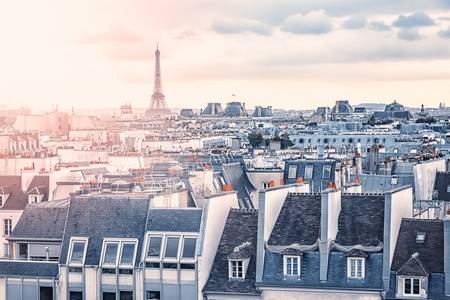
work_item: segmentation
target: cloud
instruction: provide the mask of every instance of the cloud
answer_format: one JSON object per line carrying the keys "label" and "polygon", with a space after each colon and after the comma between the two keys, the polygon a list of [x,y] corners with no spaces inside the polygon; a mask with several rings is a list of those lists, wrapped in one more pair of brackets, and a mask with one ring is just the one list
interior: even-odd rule
{"label": "cloud", "polygon": [[175,36],[175,39],[180,40],[198,40],[200,39],[199,35],[195,32],[190,30],[186,30],[179,33],[179,34]]}
{"label": "cloud", "polygon": [[367,24],[366,18],[362,16],[353,16],[349,18],[342,23],[342,27],[348,29],[359,29],[364,28]]}
{"label": "cloud", "polygon": [[235,34],[249,32],[261,35],[269,36],[272,32],[270,27],[263,23],[256,20],[244,19],[223,19],[214,21],[212,26],[213,30],[219,33],[226,34]]}
{"label": "cloud", "polygon": [[390,26],[389,25],[382,21],[373,21],[369,23],[369,28],[376,31],[388,31],[390,30]]}
{"label": "cloud", "polygon": [[393,22],[393,26],[401,28],[411,28],[427,26],[431,26],[435,25],[435,20],[426,14],[421,12],[417,12],[409,15],[401,15]]}
{"label": "cloud", "polygon": [[398,38],[403,40],[410,41],[415,41],[421,39],[423,36],[419,34],[419,32],[415,29],[402,29],[398,34]]}
{"label": "cloud", "polygon": [[445,30],[439,31],[438,34],[441,38],[450,38],[450,26]]}
{"label": "cloud", "polygon": [[143,41],[140,37],[133,32],[121,27],[116,26],[110,28],[107,30],[101,32],[91,33],[86,33],[82,35],[78,40],[82,43],[90,44],[105,43],[133,43]]}
{"label": "cloud", "polygon": [[289,16],[284,22],[281,27],[281,30],[287,32],[298,34],[315,34],[313,35],[324,34],[330,32],[333,28],[332,24],[329,17],[325,15],[323,11],[315,11],[309,13],[305,15],[299,14]]}

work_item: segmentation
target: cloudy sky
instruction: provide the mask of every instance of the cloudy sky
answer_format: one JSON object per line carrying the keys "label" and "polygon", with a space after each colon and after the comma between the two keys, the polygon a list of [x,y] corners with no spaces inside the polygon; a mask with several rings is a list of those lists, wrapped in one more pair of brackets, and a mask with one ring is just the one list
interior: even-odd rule
{"label": "cloudy sky", "polygon": [[252,107],[257,104],[285,108],[307,109],[322,105],[332,105],[336,99],[348,99],[354,104],[362,102],[389,102],[395,99],[407,105],[437,106],[440,101],[450,105],[450,0],[223,0],[219,1],[193,0],[88,0],[66,1],[57,0],[17,1],[0,0],[0,36],[2,40],[0,50],[0,104],[12,107],[23,105],[33,108],[45,108],[57,104],[61,107],[116,107],[125,102],[129,102],[138,107],[147,107],[152,90],[155,45],[158,41],[161,52],[163,87],[169,107],[201,107],[210,101],[230,101],[234,97]]}

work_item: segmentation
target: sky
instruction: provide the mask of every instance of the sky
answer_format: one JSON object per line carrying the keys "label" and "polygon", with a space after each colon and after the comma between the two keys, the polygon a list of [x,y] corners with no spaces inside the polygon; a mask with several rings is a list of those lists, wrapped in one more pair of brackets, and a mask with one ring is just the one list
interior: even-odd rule
{"label": "sky", "polygon": [[11,107],[25,106],[34,109],[50,108],[57,105],[61,108],[89,108],[116,107],[129,102],[135,107],[148,107],[153,87],[154,53],[157,42],[161,52],[162,86],[169,108],[202,108],[209,102],[243,101],[250,108],[256,105],[271,105],[276,108],[309,109],[322,105],[331,106],[337,99],[347,99],[353,104],[364,102],[379,102],[388,103],[396,100],[408,106],[437,106],[441,101],[450,105],[450,0],[215,0],[82,0],[72,1],[50,0],[28,1],[18,0],[12,1],[0,0],[0,105]]}

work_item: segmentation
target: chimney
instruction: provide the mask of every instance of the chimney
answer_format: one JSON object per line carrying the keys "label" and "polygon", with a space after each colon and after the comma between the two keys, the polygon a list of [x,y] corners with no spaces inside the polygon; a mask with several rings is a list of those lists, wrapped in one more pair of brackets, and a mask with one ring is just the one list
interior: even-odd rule
{"label": "chimney", "polygon": [[450,296],[450,216],[447,211],[447,215],[444,220],[444,264],[445,284],[445,294],[446,296]]}
{"label": "chimney", "polygon": [[321,226],[319,243],[320,261],[320,282],[327,282],[328,272],[329,253],[330,251],[331,241],[335,240],[337,234],[338,228],[338,219],[341,209],[341,191],[334,189],[325,189],[321,194]]}

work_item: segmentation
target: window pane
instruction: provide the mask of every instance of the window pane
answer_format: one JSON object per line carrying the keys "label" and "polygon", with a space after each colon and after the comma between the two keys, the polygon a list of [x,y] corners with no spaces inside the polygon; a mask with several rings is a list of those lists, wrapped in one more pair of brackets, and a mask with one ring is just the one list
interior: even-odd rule
{"label": "window pane", "polygon": [[193,238],[185,238],[184,240],[184,244],[182,257],[185,258],[194,258],[195,256],[196,243],[197,239]]}
{"label": "window pane", "polygon": [[106,243],[106,247],[104,259],[103,263],[108,264],[115,264],[116,262],[117,253],[118,245],[117,243]]}
{"label": "window pane", "polygon": [[404,292],[406,294],[411,294],[411,279],[405,279]]}
{"label": "window pane", "polygon": [[120,300],[133,300],[133,292],[131,291],[120,291]]}
{"label": "window pane", "polygon": [[297,176],[297,166],[295,165],[290,165],[288,171],[288,178],[291,179],[295,179]]}
{"label": "window pane", "polygon": [[307,165],[305,168],[305,179],[312,179],[313,175],[313,166],[311,165]]}
{"label": "window pane", "polygon": [[72,253],[70,261],[71,263],[75,262],[76,263],[82,263],[83,259],[84,250],[85,246],[85,242],[83,241],[74,241],[73,244]]}
{"label": "window pane", "polygon": [[323,178],[326,179],[330,179],[331,175],[331,166],[324,166],[323,169]]}
{"label": "window pane", "polygon": [[159,257],[160,255],[161,249],[162,237],[150,237],[149,243],[148,252],[147,256],[154,257]]}
{"label": "window pane", "polygon": [[120,264],[131,264],[133,263],[133,259],[135,247],[135,244],[128,243],[124,243],[122,247],[122,252],[120,262]]}
{"label": "window pane", "polygon": [[115,300],[116,298],[116,294],[112,292],[103,292],[103,298],[101,299],[106,300]]}
{"label": "window pane", "polygon": [[166,246],[165,255],[166,258],[177,258],[178,248],[179,242],[179,238],[177,237],[168,237]]}
{"label": "window pane", "polygon": [[420,280],[418,279],[413,279],[413,294],[418,295],[420,294]]}

